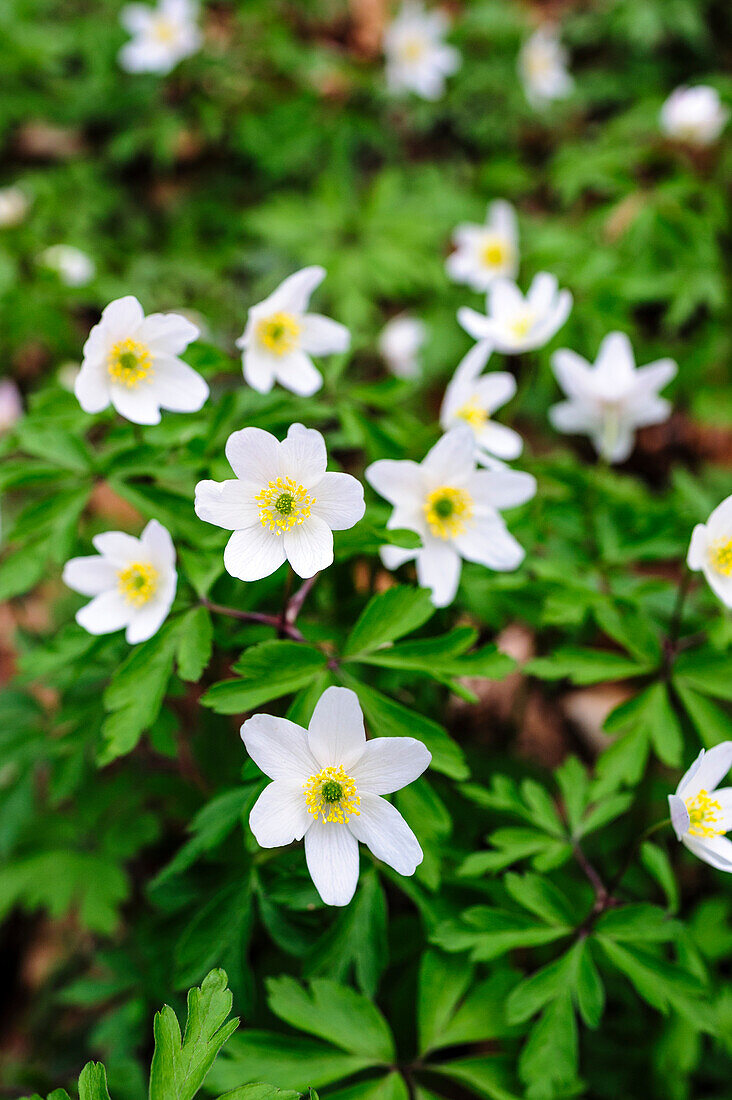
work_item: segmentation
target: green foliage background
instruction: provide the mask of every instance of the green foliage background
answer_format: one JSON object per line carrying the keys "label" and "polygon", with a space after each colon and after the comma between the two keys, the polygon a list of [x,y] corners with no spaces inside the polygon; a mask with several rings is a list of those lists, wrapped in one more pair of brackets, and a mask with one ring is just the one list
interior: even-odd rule
{"label": "green foliage background", "polygon": [[[5,957],[2,1074],[9,1096],[70,1085],[89,1056],[104,1059],[114,1100],[140,1100],[147,1087],[152,1013],[223,965],[242,1024],[214,1065],[204,1087],[221,1093],[258,1083],[345,1100],[663,1097],[727,1097],[732,1041],[730,886],[722,874],[693,861],[667,831],[641,841],[694,754],[732,736],[732,633],[728,617],[702,583],[677,601],[690,530],[730,491],[730,139],[695,154],[661,138],[657,115],[664,97],[681,82],[713,82],[729,104],[732,13],[727,0],[602,0],[531,7],[513,0],[476,0],[451,6],[463,64],[438,104],[386,98],[381,61],[367,30],[372,6],[335,0],[226,0],[204,4],[205,47],[166,78],[122,74],[117,0],[11,0],[0,8],[0,176],[33,197],[25,222],[0,231],[0,359],[27,396],[28,415],[0,443],[4,529],[0,597],[11,601],[20,669],[0,700],[0,909]],[[385,594],[376,554],[388,511],[372,493],[364,523],[336,538],[336,565],[318,580],[298,621],[306,642],[278,640],[270,628],[210,614],[202,601],[273,613],[282,605],[285,571],[246,587],[222,572],[223,534],[194,517],[192,491],[199,478],[228,476],[222,448],[230,432],[252,422],[281,436],[295,419],[323,430],[334,463],[358,475],[377,457],[420,458],[436,438],[440,393],[470,341],[454,321],[457,306],[481,299],[447,282],[443,262],[456,223],[480,219],[495,196],[515,202],[521,225],[522,284],[538,270],[554,271],[576,300],[570,320],[554,342],[592,358],[608,330],[627,331],[642,363],[670,354],[679,362],[671,424],[644,434],[632,459],[618,472],[600,468],[584,443],[555,438],[545,416],[556,395],[547,348],[520,360],[518,396],[505,412],[528,439],[521,465],[538,476],[537,498],[509,519],[528,556],[516,575],[466,567],[457,604],[436,614],[408,572]],[[356,688],[373,735],[417,735],[432,749],[433,769],[395,799],[427,853],[414,879],[401,879],[363,853],[359,892],[344,912],[325,909],[306,874],[302,849],[260,851],[245,822],[263,781],[236,734],[243,715],[263,708],[305,722],[321,690],[334,681]],[[134,292],[147,311],[189,308],[205,319],[205,336],[186,356],[211,381],[213,397],[201,412],[139,431],[108,412],[90,419],[58,381],[108,300]],[[62,562],[89,549],[92,534],[125,523],[135,532],[153,515],[172,531],[180,561],[175,613],[156,637],[131,651],[119,635],[92,639],[72,622],[79,600],[58,583]],[[314,262],[329,270],[317,304],[353,330],[353,353],[326,361],[324,390],[309,400],[245,389],[233,347],[249,308],[294,269]],[[577,86],[574,97],[542,114],[529,107],[515,74],[518,47],[540,14],[560,14]],[[422,384],[387,378],[374,347],[386,318],[408,308],[429,324]],[[535,648],[510,715],[476,722],[472,695],[515,670],[494,639],[511,622],[531,630]],[[567,687],[621,682],[624,700],[605,720],[610,746],[597,755],[558,708]],[[530,691],[557,715],[569,753],[555,774],[517,750]],[[99,267],[90,286],[70,291],[36,261],[40,250],[59,241],[84,248]],[[24,960],[38,942],[53,944],[51,963],[32,981]],[[79,1083],[84,1100],[106,1100],[97,1069]],[[167,1081],[155,1099],[193,1095]],[[239,1100],[270,1100],[273,1089],[234,1093]],[[120,501],[138,511],[119,520]]]}

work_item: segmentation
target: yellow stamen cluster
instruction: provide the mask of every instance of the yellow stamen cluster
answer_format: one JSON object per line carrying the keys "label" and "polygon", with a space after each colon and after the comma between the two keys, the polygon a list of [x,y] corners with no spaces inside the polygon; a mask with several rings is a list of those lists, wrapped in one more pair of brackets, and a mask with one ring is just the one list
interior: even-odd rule
{"label": "yellow stamen cluster", "polygon": [[149,381],[152,375],[152,357],[147,345],[128,338],[117,342],[113,345],[108,354],[107,361],[108,370],[112,379],[129,388],[135,388],[144,380]]}
{"label": "yellow stamen cluster", "polygon": [[469,401],[456,411],[455,415],[466,422],[474,431],[478,431],[485,425],[489,418],[489,414],[478,402],[476,398],[471,398]]}
{"label": "yellow stamen cluster", "polygon": [[732,538],[728,539],[721,539],[711,543],[708,549],[708,555],[711,566],[717,572],[725,576],[732,576]]}
{"label": "yellow stamen cluster", "polygon": [[157,590],[158,584],[158,571],[148,562],[135,562],[118,572],[118,589],[127,602],[139,608],[147,603]]}
{"label": "yellow stamen cluster", "polygon": [[260,509],[259,516],[262,526],[279,535],[291,530],[295,525],[301,525],[311,514],[311,508],[317,499],[308,494],[303,486],[291,478],[278,477],[269,482],[266,488],[263,489],[254,497]]}
{"label": "yellow stamen cluster", "polygon": [[152,34],[155,39],[164,44],[170,44],[176,40],[177,36],[177,27],[172,21],[164,18],[158,18],[154,23],[152,29]]}
{"label": "yellow stamen cluster", "polygon": [[721,805],[717,800],[713,800],[706,790],[702,789],[697,793],[695,797],[686,799],[685,804],[689,813],[690,821],[688,831],[690,835],[707,838],[724,834],[726,830],[722,828],[714,828],[722,822],[717,813],[721,814]]}
{"label": "yellow stamen cluster", "polygon": [[481,249],[481,258],[486,267],[493,268],[502,266],[507,262],[509,249],[504,241],[497,237],[491,237],[486,240]]}
{"label": "yellow stamen cluster", "polygon": [[342,766],[335,767],[330,766],[311,776],[303,786],[308,812],[325,823],[331,822],[341,824],[347,823],[351,814],[359,816],[361,812],[358,808],[361,800],[354,780],[346,774]]}
{"label": "yellow stamen cluster", "polygon": [[425,517],[432,534],[441,539],[455,538],[464,532],[467,522],[472,518],[473,512],[472,498],[465,490],[448,486],[443,486],[429,493],[423,506]]}
{"label": "yellow stamen cluster", "polygon": [[278,312],[259,321],[256,328],[256,335],[260,344],[273,354],[281,356],[292,351],[297,347],[301,326],[297,319],[291,315],[283,312]]}
{"label": "yellow stamen cluster", "polygon": [[528,310],[524,310],[508,322],[508,330],[518,339],[526,337],[534,324],[535,318],[533,314]]}
{"label": "yellow stamen cluster", "polygon": [[419,61],[424,56],[426,48],[424,40],[420,38],[414,37],[404,41],[399,51],[402,61],[409,63],[414,63]]}

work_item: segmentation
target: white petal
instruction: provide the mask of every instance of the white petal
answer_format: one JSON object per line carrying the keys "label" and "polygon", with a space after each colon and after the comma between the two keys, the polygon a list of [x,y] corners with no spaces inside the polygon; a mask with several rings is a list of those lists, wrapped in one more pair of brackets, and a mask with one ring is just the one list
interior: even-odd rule
{"label": "white petal", "polygon": [[74,390],[76,396],[83,411],[90,414],[98,413],[108,406],[110,402],[110,395],[109,376],[102,366],[90,361],[85,360],[75,379]]}
{"label": "white petal", "polygon": [[377,795],[389,794],[402,788],[417,779],[431,763],[431,754],[423,743],[410,737],[378,737],[367,742],[360,758],[351,768],[349,773],[355,781],[360,793],[366,792]]}
{"label": "white petal", "polygon": [[716,745],[701,756],[695,769],[692,774],[686,774],[676,793],[684,798],[695,797],[700,790],[713,791],[732,766],[732,741],[725,741]]}
{"label": "white petal", "polygon": [[[484,341],[480,341],[469,350],[457,366],[450,385],[466,386],[472,384],[479,376],[487,364],[493,350],[491,345]],[[505,374],[507,372],[497,372]]]}
{"label": "white petal", "polygon": [[702,524],[697,524],[693,530],[687,557],[687,563],[690,569],[697,571],[703,568],[707,564],[708,544],[708,534],[706,525]]}
{"label": "white petal", "polygon": [[146,4],[136,3],[132,3],[127,5],[120,11],[119,18],[121,24],[130,34],[142,34],[146,32],[152,20],[153,12],[151,8]]}
{"label": "white petal", "polygon": [[286,439],[280,444],[279,473],[285,477],[292,477],[308,490],[318,483],[325,473],[327,462],[327,453],[324,438],[318,430],[305,428],[302,424],[292,424],[288,430]]}
{"label": "white petal", "polygon": [[312,514],[319,517],[333,530],[345,530],[352,527],[363,518],[365,510],[363,485],[356,479],[347,473],[325,473],[314,488],[316,501],[312,508]]}
{"label": "white petal", "polygon": [[636,372],[636,382],[644,392],[661,390],[675,377],[678,371],[677,363],[668,357],[639,368]]}
{"label": "white petal", "polygon": [[715,508],[710,515],[707,524],[709,535],[712,540],[722,537],[730,537],[732,534],[732,495],[730,495]]}
{"label": "white petal", "polygon": [[347,351],[350,346],[350,332],[346,326],[327,317],[316,314],[307,314],[301,318],[301,331],[300,336],[302,348],[311,355],[325,355]]}
{"label": "white petal", "polygon": [[386,545],[381,547],[379,551],[381,559],[385,567],[390,570],[395,570],[407,562],[415,559],[417,555],[417,551],[413,549],[406,549],[401,547],[390,545]]}
{"label": "white petal", "polygon": [[464,485],[476,468],[474,455],[475,445],[473,431],[466,425],[459,425],[449,430],[429,451],[422,464],[422,469],[428,476],[431,484],[457,486]]}
{"label": "white petal", "polygon": [[690,816],[683,799],[676,794],[668,795],[669,810],[672,826],[675,832],[677,838],[680,842],[690,826]]}
{"label": "white petal", "polygon": [[476,437],[476,442],[480,448],[504,460],[512,460],[518,457],[523,449],[523,441],[521,436],[511,428],[496,422],[488,422],[479,432]]}
{"label": "white petal", "polygon": [[176,558],[175,548],[169,531],[158,521],[154,519],[149,521],[140,536],[140,542],[144,552],[149,554],[151,562],[157,567],[170,570],[174,569]]}
{"label": "white petal", "polygon": [[194,508],[198,517],[204,521],[232,531],[244,529],[255,525],[259,516],[259,507],[254,499],[252,486],[235,478],[221,483],[209,480],[199,482],[196,487]]}
{"label": "white petal", "polygon": [[249,821],[250,828],[260,846],[264,848],[272,848],[282,846],[302,839],[313,821],[313,817],[308,812],[302,784],[283,780],[277,780],[266,787],[251,810]]}
{"label": "white petal", "polygon": [[177,576],[173,572],[172,583],[168,583],[165,589],[156,593],[155,597],[142,607],[133,609],[126,632],[126,641],[130,644],[137,644],[147,640],[155,634],[167,617],[175,595]]}
{"label": "white petal", "polygon": [[100,556],[95,556],[71,558],[65,565],[63,570],[62,579],[68,587],[85,596],[96,596],[102,592],[117,588],[117,571],[111,563]]}
{"label": "white petal", "polygon": [[486,470],[473,473],[468,482],[468,492],[472,495],[476,508],[486,506],[493,509],[505,509],[519,506],[532,498],[536,491],[536,480],[532,475],[522,471],[508,470]]}
{"label": "white petal", "polygon": [[318,700],[309,724],[308,740],[311,751],[321,767],[341,766],[347,771],[362,756],[366,742],[363,715],[356,693],[346,688],[334,686],[327,689]]}
{"label": "white petal", "polygon": [[[251,347],[245,347],[242,356],[242,365],[244,378],[248,385],[260,393],[269,393],[273,387],[275,380],[275,367],[273,357],[263,353],[256,345]],[[241,346],[240,341],[236,342]]]}
{"label": "white petal", "polygon": [[92,601],[76,613],[76,622],[91,634],[96,635],[114,632],[127,625],[131,616],[131,607],[116,589],[98,594]]}
{"label": "white petal", "polygon": [[732,872],[732,841],[722,836],[707,838],[694,837],[687,834],[683,838],[683,842],[688,849],[699,858],[717,869],[728,872]]}
{"label": "white petal", "polygon": [[192,368],[180,359],[169,357],[155,357],[152,386],[156,397],[162,407],[175,412],[194,412],[202,408],[209,395],[209,387],[205,380]]}
{"label": "white petal", "polygon": [[267,309],[272,312],[281,311],[297,314],[303,314],[307,308],[310,297],[314,290],[325,278],[326,272],[322,266],[313,265],[302,269],[285,279],[273,293],[265,300]]}
{"label": "white petal", "polygon": [[359,864],[358,843],[347,826],[332,822],[326,823],[318,820],[310,827],[305,835],[305,850],[307,865],[314,884],[323,901],[328,905],[345,906],[351,901],[358,883]]}
{"label": "white petal", "polygon": [[161,418],[159,403],[152,385],[144,383],[135,388],[114,384],[110,385],[110,396],[111,402],[118,413],[125,418],[134,423],[151,425],[159,423]]}
{"label": "white petal", "polygon": [[431,589],[432,601],[437,608],[447,606],[455,599],[461,572],[461,560],[459,555],[451,544],[433,539],[416,552],[417,577],[420,585]]}
{"label": "white petal", "polygon": [[381,860],[393,868],[401,875],[411,876],[423,859],[423,852],[413,832],[397,809],[381,797],[371,794],[361,795],[360,814],[351,816],[348,827],[356,838],[367,845],[376,858]]}
{"label": "white petal", "polygon": [[303,579],[311,577],[317,572],[328,567],[333,561],[333,538],[331,530],[325,521],[312,514],[302,525],[294,527],[283,535],[281,540],[284,544],[284,552],[294,571]]}
{"label": "white petal", "polygon": [[511,400],[516,393],[517,385],[515,377],[508,372],[497,371],[488,374],[477,380],[475,387],[475,393],[479,403],[491,414]]}
{"label": "white petal", "polygon": [[304,351],[296,350],[286,355],[282,356],[275,366],[275,375],[280,384],[300,396],[310,396],[316,392],[322,387],[323,379],[321,374]]}
{"label": "white petal", "polygon": [[479,341],[483,341],[491,337],[492,327],[489,321],[486,317],[470,307],[460,307],[457,313],[457,318],[458,322],[470,336]]}
{"label": "white petal", "polygon": [[301,727],[286,719],[265,714],[257,714],[245,721],[240,730],[241,737],[250,756],[265,775],[274,780],[283,780],[293,784],[300,784],[300,789],[310,776],[317,774],[320,768],[309,750],[306,731]]}
{"label": "white petal", "polygon": [[420,465],[410,460],[378,460],[366,468],[365,477],[368,483],[383,497],[391,503],[409,505],[417,500],[421,500],[424,494],[424,475]]}
{"label": "white petal", "polygon": [[280,443],[271,433],[255,427],[248,427],[233,433],[228,438],[225,449],[226,457],[237,477],[255,488],[255,492],[277,476],[280,468]]}
{"label": "white petal", "polygon": [[147,345],[156,354],[175,357],[179,355],[201,334],[198,327],[182,315],[174,313],[156,313],[147,316],[138,331],[138,338]]}
{"label": "white petal", "polygon": [[96,550],[119,568],[123,568],[141,557],[142,551],[140,540],[123,532],[110,531],[98,534],[91,539]]}
{"label": "white petal", "polygon": [[510,533],[500,518],[485,517],[476,519],[465,531],[454,540],[455,547],[465,559],[488,567],[497,571],[511,571],[517,568],[524,559],[525,551]]}
{"label": "white petal", "polygon": [[144,310],[135,296],[128,295],[109,303],[102,313],[100,324],[105,330],[110,343],[130,336],[138,330],[144,320]]}
{"label": "white petal", "polygon": [[548,414],[551,424],[557,431],[567,434],[583,434],[599,430],[598,419],[596,413],[580,400],[567,400],[550,407]]}
{"label": "white petal", "polygon": [[551,363],[553,371],[559,385],[566,395],[570,397],[587,397],[594,393],[593,376],[592,368],[586,359],[569,349],[558,349],[552,356]]}
{"label": "white petal", "polygon": [[635,358],[631,342],[627,334],[620,332],[611,332],[602,340],[595,362],[595,370],[601,373],[607,373],[617,379],[623,379],[631,376],[635,370]]}
{"label": "white petal", "polygon": [[286,557],[283,536],[278,536],[258,523],[245,529],[234,531],[230,538],[224,551],[224,565],[229,574],[238,579],[249,582],[258,580],[270,575],[284,563]]}

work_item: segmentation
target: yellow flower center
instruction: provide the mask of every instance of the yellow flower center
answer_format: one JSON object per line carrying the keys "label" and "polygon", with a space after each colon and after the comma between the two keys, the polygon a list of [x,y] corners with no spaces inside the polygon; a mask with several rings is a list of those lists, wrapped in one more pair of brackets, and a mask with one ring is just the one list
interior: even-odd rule
{"label": "yellow flower center", "polygon": [[464,490],[448,486],[444,486],[429,492],[423,507],[426,520],[432,534],[441,539],[455,538],[465,531],[466,525],[473,515],[472,497]]}
{"label": "yellow flower center", "polygon": [[456,411],[455,416],[465,421],[474,431],[478,431],[485,425],[489,418],[489,414],[478,402],[476,398],[471,398],[469,401]]}
{"label": "yellow flower center", "polygon": [[109,374],[113,380],[129,388],[135,388],[144,380],[150,381],[152,374],[152,357],[147,345],[128,338],[114,343],[108,354],[107,363]]}
{"label": "yellow flower center", "polygon": [[497,237],[487,238],[481,250],[481,258],[485,265],[490,268],[494,268],[502,266],[506,263],[509,253],[509,249],[506,242]]}
{"label": "yellow flower center", "polygon": [[303,787],[305,794],[307,809],[316,819],[320,817],[324,823],[332,822],[340,824],[347,823],[351,814],[359,816],[360,797],[354,780],[346,774],[342,766],[335,767],[331,766],[323,769],[310,777]]}
{"label": "yellow flower center", "polygon": [[722,828],[714,828],[721,820],[717,813],[721,813],[721,807],[719,802],[712,799],[705,789],[701,789],[694,798],[689,798],[684,801],[691,821],[687,832],[692,835],[706,838],[725,834],[726,829]]}
{"label": "yellow flower center", "polygon": [[419,61],[425,54],[425,41],[417,37],[413,37],[404,41],[400,50],[400,55],[403,61],[409,63],[414,63]]}
{"label": "yellow flower center", "polygon": [[732,576],[732,538],[717,540],[710,545],[708,551],[708,555],[711,566],[717,572],[725,576]]}
{"label": "yellow flower center", "polygon": [[292,351],[297,347],[301,326],[297,319],[291,315],[283,312],[278,312],[259,321],[256,328],[257,339],[268,351],[276,355],[281,356]]}
{"label": "yellow flower center", "polygon": [[533,325],[535,319],[533,313],[528,310],[525,310],[518,314],[508,322],[508,329],[517,339],[521,339],[527,336]]}
{"label": "yellow flower center", "polygon": [[160,42],[166,44],[170,44],[175,41],[177,34],[177,26],[171,21],[161,17],[154,22],[152,30],[152,36]]}
{"label": "yellow flower center", "polygon": [[266,488],[262,489],[255,497],[260,509],[259,516],[262,526],[272,531],[278,536],[303,523],[311,514],[311,508],[317,499],[308,494],[303,486],[291,478],[278,477],[269,482]]}
{"label": "yellow flower center", "polygon": [[127,602],[137,607],[141,607],[149,601],[158,588],[158,572],[150,563],[142,562],[135,562],[118,572],[118,589]]}

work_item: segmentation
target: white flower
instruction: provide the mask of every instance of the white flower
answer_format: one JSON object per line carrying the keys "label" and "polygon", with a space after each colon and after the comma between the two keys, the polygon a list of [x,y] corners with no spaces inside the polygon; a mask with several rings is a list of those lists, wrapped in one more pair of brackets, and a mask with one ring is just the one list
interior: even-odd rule
{"label": "white flower", "polygon": [[384,737],[366,740],[362,713],[355,693],[347,688],[329,687],[317,702],[307,731],[289,720],[259,713],[241,726],[241,735],[250,757],[273,782],[265,788],[250,813],[249,824],[258,843],[265,848],[279,847],[304,838],[307,868],[324,903],[341,907],[351,901],[357,885],[359,869],[358,840],[367,845],[374,855],[403,875],[412,875],[424,856],[415,836],[397,809],[380,796],[397,791],[418,778],[430,763],[431,754],[421,742],[408,737]]}
{"label": "white flower", "polygon": [[552,366],[558,382],[569,399],[552,407],[549,411],[550,421],[559,432],[588,434],[598,454],[611,463],[625,462],[633,448],[636,428],[662,422],[669,416],[671,405],[666,399],[659,397],[658,393],[677,373],[677,365],[672,359],[663,359],[636,369],[632,346],[626,334],[615,332],[604,337],[594,367],[578,354],[566,349],[558,350],[552,358]]}
{"label": "white flower", "polygon": [[693,531],[687,557],[687,563],[690,569],[703,572],[704,576],[717,597],[728,607],[732,607],[732,494],[713,510],[706,523],[696,525]]}
{"label": "white flower", "polygon": [[524,445],[520,435],[511,429],[492,420],[492,414],[513,397],[516,391],[516,381],[511,373],[498,371],[481,375],[491,353],[490,344],[481,341],[471,349],[459,364],[451,381],[446,389],[440,413],[440,424],[445,432],[457,425],[467,423],[474,433],[476,461],[482,465],[496,466],[495,459],[511,460],[519,456]]}
{"label": "white flower", "polygon": [[225,567],[232,576],[245,581],[254,581],[270,575],[287,559],[298,576],[308,578],[333,562],[333,530],[347,530],[361,519],[365,510],[363,488],[355,478],[345,473],[326,472],[327,454],[323,436],[316,430],[293,424],[282,442],[261,428],[249,427],[233,433],[226,443],[226,456],[237,478],[220,483],[209,480],[200,482],[196,488],[195,511],[202,520],[233,531],[224,553]]}
{"label": "white flower", "polygon": [[453,235],[454,252],[447,258],[446,267],[448,274],[455,282],[468,284],[475,291],[484,292],[497,277],[515,278],[518,271],[518,230],[515,210],[510,203],[499,200],[488,205],[485,225],[466,223],[458,226]]}
{"label": "white flower", "polygon": [[706,146],[716,141],[727,123],[729,112],[722,104],[717,90],[708,86],[701,85],[693,87],[678,87],[663,104],[660,115],[661,128],[670,137],[676,140],[699,146]]}
{"label": "white flower", "polygon": [[561,45],[556,28],[547,25],[539,28],[526,40],[521,49],[518,61],[519,72],[527,98],[531,104],[539,104],[565,98],[571,94],[575,82],[567,69],[568,57],[566,49]]}
{"label": "white flower", "polygon": [[732,872],[732,841],[723,835],[732,827],[732,787],[716,789],[718,784],[727,773],[732,765],[732,741],[725,741],[706,751],[702,749],[699,755],[683,777],[675,793],[668,798],[672,825],[678,839],[696,856],[719,870]]}
{"label": "white flower", "polygon": [[125,29],[134,37],[121,48],[118,57],[120,66],[129,73],[152,72],[166,75],[183,59],[197,52],[201,44],[201,34],[196,22],[198,11],[198,0],[160,0],[155,9],[143,3],[132,3],[123,8],[120,14],[120,21]]}
{"label": "white flower", "polygon": [[486,340],[497,350],[506,354],[516,354],[541,347],[548,342],[567,320],[572,306],[572,294],[566,289],[559,291],[557,278],[547,272],[535,275],[525,299],[515,282],[502,278],[496,279],[488,290],[485,316],[468,307],[461,307],[458,312],[458,322],[475,340]]}
{"label": "white flower", "polygon": [[475,437],[466,424],[448,431],[430,451],[421,464],[410,461],[379,460],[367,468],[365,476],[374,489],[395,507],[387,528],[406,528],[419,533],[423,546],[415,551],[390,545],[381,548],[381,556],[386,568],[393,569],[415,558],[418,582],[432,591],[432,600],[437,607],[446,606],[454,599],[460,578],[462,558],[499,571],[513,570],[522,562],[524,551],[507,529],[499,510],[520,505],[532,497],[536,489],[535,479],[529,474],[506,469],[477,471],[475,461]]}
{"label": "white flower", "polygon": [[178,357],[198,335],[198,327],[176,313],[145,315],[138,300],[131,295],[111,302],[104,310],[100,321],[91,331],[83,349],[84,358],[75,386],[75,392],[83,410],[88,413],[98,413],[111,403],[120,415],[138,424],[159,424],[161,408],[179,412],[195,412],[202,407],[208,396],[208,386],[198,373]]}
{"label": "white flower", "polygon": [[75,614],[77,623],[90,633],[96,635],[114,632],[125,627],[127,643],[134,644],[147,640],[156,633],[167,616],[175,596],[177,582],[175,550],[169,532],[157,520],[150,520],[139,539],[121,532],[112,531],[97,535],[91,540],[99,555],[70,559],[64,567],[63,580],[72,589],[94,599]]}
{"label": "white flower", "polygon": [[20,393],[15,382],[9,379],[5,379],[0,384],[0,432],[8,430],[13,426],[22,415],[23,409]]}
{"label": "white flower", "polygon": [[262,393],[269,392],[276,381],[299,396],[310,396],[322,387],[322,376],[313,364],[310,355],[324,355],[347,351],[350,345],[350,333],[345,326],[324,316],[306,312],[311,294],[326,276],[325,268],[310,265],[284,280],[268,298],[250,308],[244,332],[236,344],[241,349],[244,378],[251,387]]}
{"label": "white flower", "polygon": [[58,244],[45,249],[40,258],[44,266],[56,272],[64,283],[70,287],[79,287],[85,285],[93,279],[96,271],[94,261],[83,251],[73,246]]}
{"label": "white flower", "polygon": [[417,378],[421,372],[418,355],[425,341],[426,331],[424,323],[420,320],[405,314],[392,318],[384,327],[379,338],[379,350],[389,369],[396,376],[402,378]]}
{"label": "white flower", "polygon": [[425,99],[435,100],[443,94],[446,76],[453,74],[460,66],[461,58],[458,50],[444,43],[443,39],[449,27],[449,20],[441,10],[426,12],[423,4],[417,0],[405,0],[393,21],[386,27],[383,46],[386,59],[386,80],[388,89],[393,93],[413,92]]}
{"label": "white flower", "polygon": [[19,187],[10,186],[0,189],[0,228],[13,227],[23,221],[30,207],[30,199]]}

